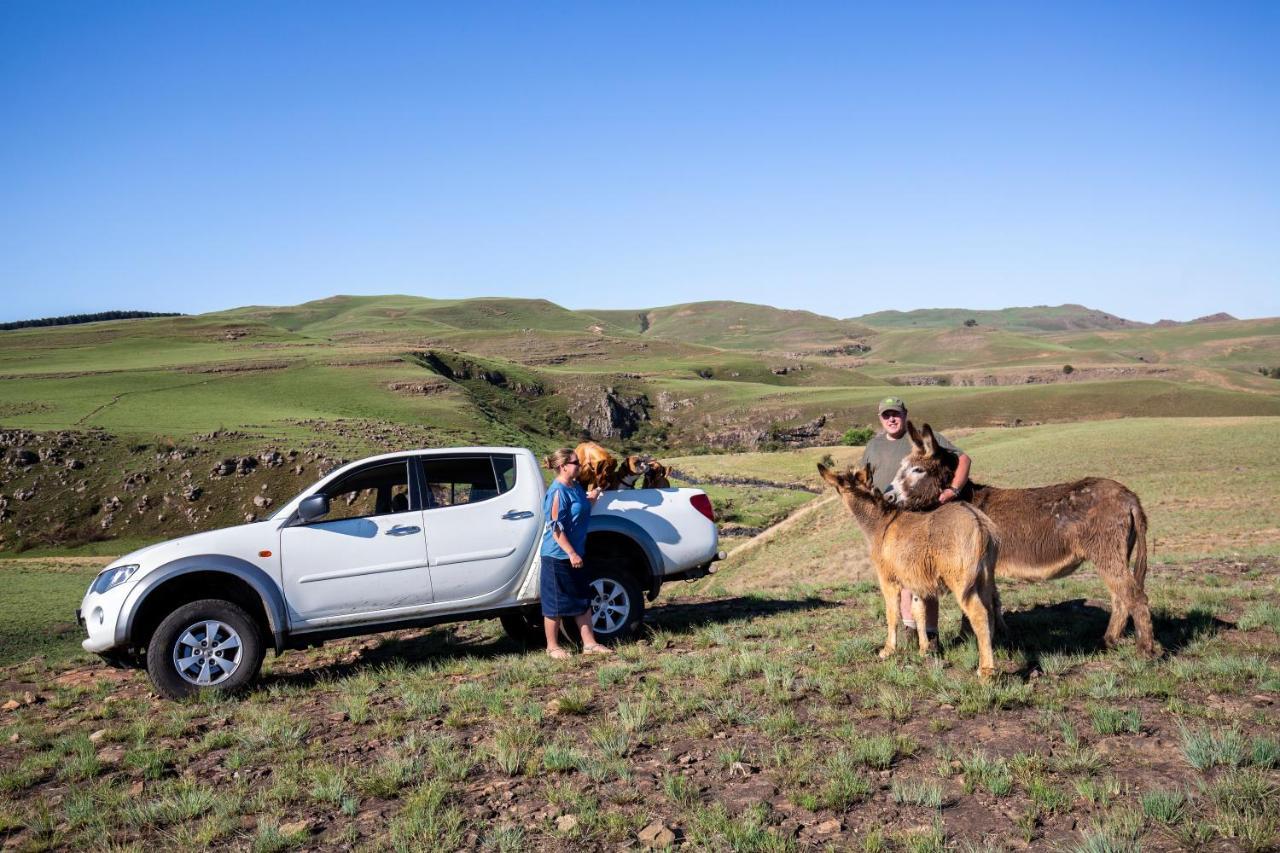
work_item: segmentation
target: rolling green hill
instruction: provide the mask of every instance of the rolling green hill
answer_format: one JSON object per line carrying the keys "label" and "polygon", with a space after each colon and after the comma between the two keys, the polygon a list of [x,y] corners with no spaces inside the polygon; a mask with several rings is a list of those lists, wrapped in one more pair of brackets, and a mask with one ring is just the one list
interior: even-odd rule
{"label": "rolling green hill", "polygon": [[[1151,416],[1280,415],[1280,381],[1260,375],[1257,368],[1280,366],[1280,319],[1044,332],[1024,328],[1046,309],[1022,309],[1023,324],[965,326],[959,315],[933,311],[930,327],[880,326],[743,303],[712,302],[630,311],[572,311],[543,300],[339,296],[289,307],[247,307],[197,316],[144,318],[0,332],[0,549],[124,536],[151,537],[253,514],[247,496],[208,472],[223,459],[281,453],[288,463],[266,467],[268,493],[285,495],[335,461],[402,447],[511,442],[541,451],[589,436],[616,449],[674,453],[793,447],[836,442],[847,427],[873,421],[875,401],[890,392],[907,396],[914,416],[948,429]],[[130,475],[162,484],[141,507],[124,487]],[[219,503],[184,500],[182,491],[196,483]],[[19,464],[20,450],[41,457],[37,464]],[[104,510],[114,497],[133,508]]]}
{"label": "rolling green hill", "polygon": [[878,312],[855,318],[851,321],[880,329],[925,328],[945,328],[963,325],[967,322],[990,328],[1036,332],[1087,329],[1121,329],[1140,328],[1147,325],[1079,305],[1068,304],[1059,306],[1041,306],[992,310],[952,309],[923,309],[905,312],[897,311]]}
{"label": "rolling green hill", "polygon": [[648,337],[733,349],[769,350],[838,348],[858,344],[871,330],[855,322],[839,320],[810,312],[778,309],[766,306],[728,301],[709,301],[658,308],[620,311],[588,311],[592,315]]}

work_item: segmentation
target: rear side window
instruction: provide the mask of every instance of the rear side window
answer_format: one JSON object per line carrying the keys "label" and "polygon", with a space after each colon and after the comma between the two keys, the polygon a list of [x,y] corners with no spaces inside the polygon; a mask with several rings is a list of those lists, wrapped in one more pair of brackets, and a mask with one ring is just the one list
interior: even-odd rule
{"label": "rear side window", "polygon": [[508,455],[496,455],[491,457],[500,492],[507,492],[514,488],[516,481],[516,470],[515,457]]}
{"label": "rear side window", "polygon": [[[515,484],[514,457],[480,456],[437,458],[424,459],[421,463],[428,508],[435,508],[482,502],[493,498],[509,490]],[[497,472],[506,459],[503,477]]]}

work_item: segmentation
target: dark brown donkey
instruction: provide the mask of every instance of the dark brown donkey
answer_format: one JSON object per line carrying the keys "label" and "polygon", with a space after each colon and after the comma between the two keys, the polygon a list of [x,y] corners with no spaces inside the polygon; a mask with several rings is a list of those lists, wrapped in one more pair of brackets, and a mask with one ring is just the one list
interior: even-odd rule
{"label": "dark brown donkey", "polygon": [[[900,591],[904,586],[920,595],[936,596],[944,586],[952,592],[976,634],[979,652],[979,673],[985,678],[995,673],[992,646],[993,621],[999,620],[994,571],[999,546],[984,513],[960,502],[929,512],[906,512],[889,503],[872,484],[868,466],[841,475],[819,464],[818,473],[838,491],[864,534],[886,604],[887,639],[879,656],[886,658],[895,652]],[[921,655],[929,652],[930,644],[926,635],[924,605],[918,597],[913,604]]]}
{"label": "dark brown donkey", "polygon": [[[984,512],[994,524],[1001,541],[996,576],[1036,581],[1056,579],[1073,573],[1086,559],[1094,565],[1110,592],[1112,612],[1103,640],[1109,648],[1116,644],[1132,616],[1139,650],[1151,656],[1157,652],[1144,584],[1147,567],[1146,535],[1147,519],[1137,495],[1117,481],[1101,478],[1086,478],[1073,482],[1033,488],[1005,489],[973,483],[967,484],[959,496]],[[892,486],[897,502],[904,509],[923,510],[938,506],[939,495],[950,484],[959,457],[939,445],[928,423],[920,432],[908,421],[912,450],[903,460]]]}

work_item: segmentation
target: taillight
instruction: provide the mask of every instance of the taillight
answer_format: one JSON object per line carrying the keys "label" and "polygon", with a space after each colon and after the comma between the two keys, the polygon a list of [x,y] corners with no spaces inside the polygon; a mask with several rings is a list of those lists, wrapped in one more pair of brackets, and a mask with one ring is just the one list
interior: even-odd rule
{"label": "taillight", "polygon": [[714,512],[710,498],[704,493],[699,493],[691,496],[691,505],[709,520],[715,522]]}

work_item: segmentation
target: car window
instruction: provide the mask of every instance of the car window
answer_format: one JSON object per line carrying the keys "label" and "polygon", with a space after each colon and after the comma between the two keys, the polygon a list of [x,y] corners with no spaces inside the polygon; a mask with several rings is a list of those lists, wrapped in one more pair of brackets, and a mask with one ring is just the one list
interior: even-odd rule
{"label": "car window", "polygon": [[[431,458],[422,460],[422,471],[427,494],[428,508],[434,508],[476,503],[496,497],[510,488],[496,473],[493,458],[486,456]],[[510,482],[514,484],[514,471],[509,475]],[[514,458],[510,467],[514,468]]]}
{"label": "car window", "polygon": [[514,488],[516,480],[516,470],[515,457],[511,455],[495,455],[491,457],[500,492],[504,493]]}
{"label": "car window", "polygon": [[330,510],[323,520],[327,521],[368,517],[407,511],[410,507],[407,463],[402,461],[383,464],[357,470],[333,483],[324,490],[330,501]]}

